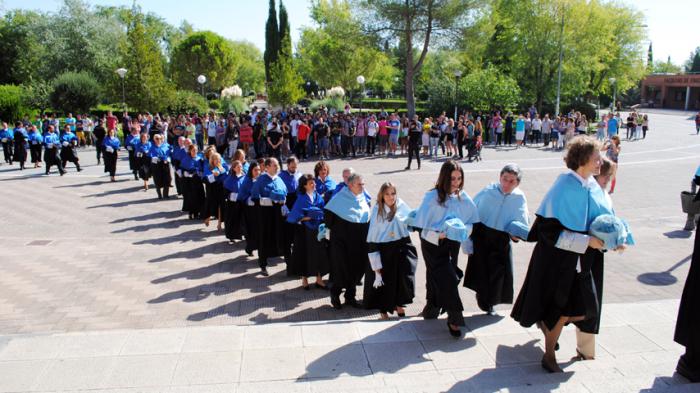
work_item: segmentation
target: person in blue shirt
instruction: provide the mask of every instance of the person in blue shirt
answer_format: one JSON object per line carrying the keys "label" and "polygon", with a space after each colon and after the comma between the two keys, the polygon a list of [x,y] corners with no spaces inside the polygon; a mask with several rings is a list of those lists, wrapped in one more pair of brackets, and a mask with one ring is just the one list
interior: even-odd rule
{"label": "person in blue shirt", "polygon": [[249,167],[249,170],[239,188],[238,201],[242,203],[245,228],[245,239],[246,241],[245,250],[248,256],[252,256],[254,251],[258,249],[258,228],[260,224],[256,212],[254,202],[250,199],[252,188],[257,181],[260,175],[261,171],[260,165],[256,162],[252,162]]}
{"label": "person in blue shirt", "polygon": [[120,143],[119,138],[116,137],[114,129],[110,129],[107,131],[107,135],[102,141],[102,151],[104,159],[104,172],[109,173],[111,182],[115,182],[116,169],[118,156],[118,152],[120,147]]}
{"label": "person in blue shirt", "polygon": [[329,273],[329,255],[327,246],[317,240],[319,227],[323,221],[325,204],[322,197],[315,191],[316,183],[313,175],[307,174],[301,176],[298,183],[297,196],[295,203],[287,216],[287,223],[294,225],[294,239],[291,257],[287,265],[287,275],[301,277],[303,290],[310,290],[308,277],[316,277],[315,287],[326,291],[327,287],[323,281],[322,277]]}
{"label": "person in blue shirt", "polygon": [[180,165],[182,173],[183,201],[182,211],[188,212],[189,219],[200,219],[205,199],[204,190],[201,178],[203,171],[203,155],[198,152],[198,147],[194,144],[188,145],[188,154],[182,160]]}
{"label": "person in blue shirt", "polygon": [[181,136],[177,140],[177,146],[174,147],[171,157],[172,159],[172,165],[174,170],[175,176],[174,181],[176,189],[177,194],[180,195],[182,194],[181,175],[181,170],[180,165],[181,161],[187,153],[186,149],[188,140],[185,137]]}
{"label": "person in blue shirt", "polygon": [[78,172],[82,170],[80,167],[78,154],[76,149],[78,144],[78,139],[76,135],[71,131],[70,126],[66,125],[64,128],[64,134],[60,137],[61,143],[61,148],[60,155],[63,169],[65,169],[68,162],[74,163]]}
{"label": "person in blue shirt", "polygon": [[498,183],[493,183],[480,191],[474,198],[478,211],[480,222],[474,225],[471,237],[474,247],[474,252],[469,258],[465,273],[464,286],[475,291],[478,307],[492,316],[496,313],[492,307],[498,304],[513,304],[513,263],[511,241],[517,242],[522,239],[527,239],[529,228],[528,210],[526,197],[519,187],[522,177],[521,169],[516,164],[508,164],[501,170]]}
{"label": "person in blue shirt", "polygon": [[49,175],[51,166],[56,165],[61,176],[65,175],[65,171],[63,168],[59,153],[61,144],[59,136],[54,131],[54,126],[50,124],[43,142],[45,148],[44,153],[44,160],[46,164],[45,175]]}
{"label": "person in blue shirt", "polygon": [[[286,169],[279,172],[279,176],[283,181],[287,190],[287,196],[285,204],[287,211],[291,211],[297,198],[298,181],[302,174],[297,170],[298,166],[298,159],[293,155],[286,159]],[[285,256],[285,260],[289,260],[291,257],[291,251],[294,238],[295,225],[287,223],[285,226],[285,245],[284,250],[289,253]]]}
{"label": "person in blue shirt", "polygon": [[285,218],[287,211],[285,204],[287,193],[287,187],[278,175],[280,168],[277,158],[267,158],[264,163],[265,170],[260,176],[251,189],[251,200],[255,203],[256,219],[263,225],[258,225],[258,258],[262,276],[268,276],[267,267],[269,258],[290,255],[285,249],[286,244],[285,237]]}
{"label": "person in blue shirt", "polygon": [[320,194],[324,199],[325,203],[329,201],[334,189],[337,187],[337,183],[330,177],[330,167],[326,161],[320,160],[322,161],[317,162],[314,168],[314,172],[316,185],[316,192]]}
{"label": "person in blue shirt", "polygon": [[396,188],[391,182],[385,182],[380,188],[375,205],[372,209],[367,237],[369,264],[366,269],[364,284],[363,305],[369,309],[378,309],[380,313],[380,319],[388,319],[388,314],[396,312],[399,317],[405,317],[405,311],[404,307],[412,302],[415,295],[415,273],[417,265],[417,252],[410,239],[410,232],[406,221],[410,217],[411,210],[409,206],[398,197]]}
{"label": "person in blue shirt", "polygon": [[224,218],[225,236],[232,243],[237,240],[242,240],[245,232],[244,222],[243,218],[244,204],[238,200],[238,196],[240,188],[246,177],[242,169],[242,163],[237,160],[231,160],[231,168],[223,184],[225,201],[226,199]]}
{"label": "person in blue shirt", "polygon": [[612,136],[617,135],[619,129],[619,125],[618,120],[611,112],[609,115],[608,113],[607,132],[607,137],[609,140]]}
{"label": "person in blue shirt", "polygon": [[13,131],[14,149],[13,157],[13,161],[19,162],[20,166],[20,170],[23,170],[26,162],[27,156],[28,135],[26,130],[23,126],[22,122],[16,122],[15,127]]}
{"label": "person in blue shirt", "polygon": [[348,178],[347,187],[344,188],[325,205],[324,216],[325,224],[328,233],[331,265],[330,274],[330,298],[332,306],[336,309],[341,309],[340,296],[344,289],[345,305],[357,308],[362,307],[356,298],[356,287],[362,279],[368,262],[367,232],[369,227],[370,207],[365,198],[363,177],[356,173]]}
{"label": "person in blue shirt", "polygon": [[426,267],[426,304],[422,313],[424,319],[436,319],[441,312],[447,312],[447,324],[449,332],[453,337],[461,336],[460,326],[464,326],[463,307],[458,290],[459,281],[463,275],[458,265],[460,246],[465,253],[471,254],[473,245],[469,237],[472,226],[479,221],[477,207],[464,189],[464,173],[462,167],[455,160],[448,160],[442,166],[435,187],[426,193],[420,207],[417,209],[413,227],[420,229],[421,248]]}
{"label": "person in blue shirt", "polygon": [[1,140],[4,155],[4,159],[5,163],[12,165],[13,159],[13,142],[14,134],[9,129],[7,123],[2,123],[2,130],[0,130],[0,142]]}
{"label": "person in blue shirt", "polygon": [[151,176],[151,170],[150,166],[151,162],[150,155],[152,144],[148,139],[148,134],[143,133],[139,135],[139,139],[135,142],[132,141],[132,145],[134,149],[135,162],[138,174],[144,183],[144,191],[148,191],[148,182]]}
{"label": "person in blue shirt", "polygon": [[135,180],[139,180],[138,173],[138,165],[135,152],[135,146],[140,140],[139,132],[136,128],[131,129],[130,133],[125,133],[130,129],[125,127],[124,145],[128,153],[129,166],[131,170]]}
{"label": "person in blue shirt", "polygon": [[209,227],[211,217],[217,218],[217,230],[222,231],[223,217],[225,206],[225,194],[223,184],[228,175],[229,169],[227,164],[223,162],[220,154],[213,150],[209,155],[209,162],[204,162],[202,179],[205,185],[204,224]]}
{"label": "person in blue shirt", "polygon": [[555,349],[563,328],[568,323],[584,322],[598,316],[600,300],[591,273],[592,260],[605,246],[603,240],[589,234],[590,225],[600,213],[607,213],[609,202],[605,200],[605,194],[592,176],[599,174],[601,164],[600,143],[592,137],[578,135],[567,144],[567,153],[564,160],[570,171],[560,175],[545,196],[536,213],[536,219],[528,235],[528,241],[536,242],[530,261],[527,274],[510,315],[524,327],[529,327],[536,323],[545,336],[545,352],[540,365],[549,372],[562,372],[556,360]]}
{"label": "person in blue shirt", "polygon": [[150,162],[150,170],[153,177],[158,199],[168,199],[171,180],[171,172],[170,168],[171,154],[171,147],[168,143],[164,142],[164,138],[161,133],[153,136],[153,144],[152,144],[149,152]]}
{"label": "person in blue shirt", "polygon": [[75,133],[76,129],[76,120],[77,119],[73,118],[72,113],[69,113],[64,122],[69,127],[67,128],[64,127],[64,135],[68,128],[71,132]]}
{"label": "person in blue shirt", "polygon": [[37,129],[36,125],[31,125],[28,134],[28,140],[30,152],[31,161],[34,165],[34,169],[35,168],[41,167],[41,157],[43,141],[43,136]]}

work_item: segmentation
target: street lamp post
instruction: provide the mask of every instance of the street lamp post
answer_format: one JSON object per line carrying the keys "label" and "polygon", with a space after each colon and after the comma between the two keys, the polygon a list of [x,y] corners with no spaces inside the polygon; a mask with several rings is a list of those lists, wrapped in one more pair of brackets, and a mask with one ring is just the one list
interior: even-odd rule
{"label": "street lamp post", "polygon": [[611,105],[611,112],[615,112],[614,111],[616,107],[616,89],[617,87],[616,82],[616,78],[609,78],[609,82],[613,85],[613,99]]}
{"label": "street lamp post", "polygon": [[197,78],[197,82],[200,84],[201,88],[201,93],[203,97],[204,95],[204,84],[206,83],[207,79],[204,75],[199,75]]}
{"label": "street lamp post", "polygon": [[126,110],[125,97],[125,76],[128,70],[124,68],[120,68],[116,70],[117,75],[118,74],[122,81],[122,99],[123,109]]}
{"label": "street lamp post", "polygon": [[360,114],[362,114],[363,99],[364,91],[364,87],[365,79],[363,75],[359,75],[356,80],[357,80],[358,84],[360,84],[361,88],[360,93]]}
{"label": "street lamp post", "polygon": [[560,30],[559,48],[558,71],[557,86],[557,90],[555,110],[555,116],[559,116],[560,110],[561,88],[562,63],[563,53],[563,44],[564,22],[564,12],[562,11]]}
{"label": "street lamp post", "polygon": [[458,88],[459,80],[462,75],[462,71],[461,70],[457,70],[454,72],[456,84],[455,85],[455,95],[454,102],[455,106],[454,113],[454,117],[455,121],[457,120],[458,116]]}

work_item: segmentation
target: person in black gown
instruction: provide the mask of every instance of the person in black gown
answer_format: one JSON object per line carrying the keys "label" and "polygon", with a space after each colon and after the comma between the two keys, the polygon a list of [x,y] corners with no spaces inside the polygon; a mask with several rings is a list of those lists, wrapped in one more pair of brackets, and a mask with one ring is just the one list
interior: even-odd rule
{"label": "person in black gown", "polygon": [[691,382],[696,383],[700,382],[700,270],[700,237],[696,232],[692,257],[690,267],[682,295],[675,329],[674,340],[675,341],[685,347],[685,352],[680,358],[677,365],[676,371]]}
{"label": "person in black gown", "polygon": [[364,194],[364,184],[362,176],[356,173],[349,177],[348,186],[342,189],[325,207],[324,216],[325,224],[330,233],[330,254],[331,258],[330,279],[331,303],[334,308],[341,310],[340,295],[344,289],[345,305],[358,308],[363,306],[356,300],[356,286],[360,283],[365,272],[366,267],[369,263],[368,254],[367,235],[369,227],[370,209]]}
{"label": "person in black gown", "polygon": [[316,184],[313,175],[308,174],[302,176],[298,181],[298,189],[296,193],[295,203],[287,217],[287,222],[293,226],[294,238],[291,257],[287,267],[287,276],[300,276],[302,280],[302,286],[305,291],[310,289],[308,277],[316,277],[315,287],[321,289],[328,289],[321,278],[329,272],[329,257],[327,245],[323,242],[318,241],[318,229],[323,220],[323,210],[325,204],[322,197],[316,191]]}

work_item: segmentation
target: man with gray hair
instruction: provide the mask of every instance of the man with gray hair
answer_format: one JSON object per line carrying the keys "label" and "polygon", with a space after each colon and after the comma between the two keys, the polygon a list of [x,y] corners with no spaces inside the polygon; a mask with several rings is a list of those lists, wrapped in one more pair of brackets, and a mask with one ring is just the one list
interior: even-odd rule
{"label": "man with gray hair", "polygon": [[337,309],[341,309],[340,294],[345,290],[345,304],[354,307],[361,306],[355,297],[356,293],[356,287],[360,282],[369,263],[368,254],[368,248],[366,240],[369,227],[370,207],[365,197],[363,177],[359,174],[353,173],[347,177],[347,186],[341,189],[326,205],[324,215],[325,223],[330,239],[330,292],[332,306]]}
{"label": "man with gray hair", "polygon": [[480,223],[475,224],[471,236],[474,246],[474,252],[469,258],[464,281],[464,286],[475,291],[479,308],[489,314],[495,314],[493,306],[500,304],[513,304],[513,263],[510,241],[517,242],[521,239],[527,239],[529,228],[529,215],[525,195],[518,187],[522,179],[522,172],[516,164],[508,164],[501,170],[499,181],[486,187],[473,198],[479,213]]}
{"label": "man with gray hair", "polygon": [[[349,179],[352,176],[356,174],[355,170],[351,167],[346,167],[342,172],[343,182],[339,183],[336,187],[330,194],[328,197],[328,202],[335,195],[348,185]],[[371,196],[363,189],[364,194],[368,204],[372,203],[371,202]]]}

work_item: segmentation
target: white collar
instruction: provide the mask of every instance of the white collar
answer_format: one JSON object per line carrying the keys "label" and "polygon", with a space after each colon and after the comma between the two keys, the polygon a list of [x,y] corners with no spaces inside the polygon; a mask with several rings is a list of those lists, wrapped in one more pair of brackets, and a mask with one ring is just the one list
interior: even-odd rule
{"label": "white collar", "polygon": [[579,175],[576,171],[570,169],[570,173],[579,181],[584,188],[591,188],[591,181],[594,181],[592,176],[588,177],[590,178],[585,179]]}
{"label": "white collar", "polygon": [[273,180],[275,180],[277,177],[277,175],[273,176],[272,177],[269,173],[265,172],[263,174],[268,176],[269,177]]}

